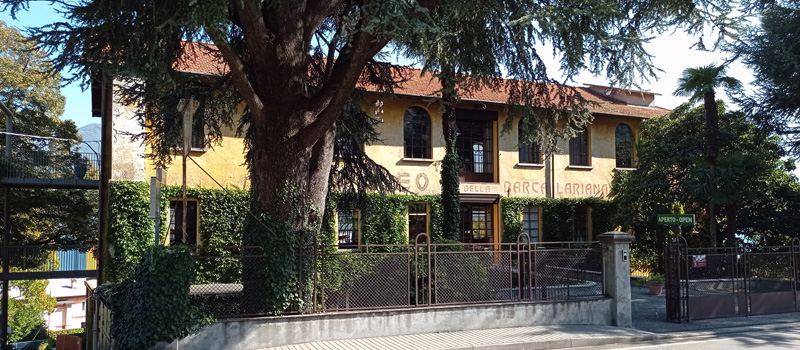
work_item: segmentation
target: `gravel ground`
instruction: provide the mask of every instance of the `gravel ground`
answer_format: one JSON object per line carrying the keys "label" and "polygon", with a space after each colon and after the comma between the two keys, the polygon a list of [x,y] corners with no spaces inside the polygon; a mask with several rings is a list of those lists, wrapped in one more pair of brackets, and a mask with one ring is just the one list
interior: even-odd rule
{"label": "gravel ground", "polygon": [[650,296],[647,288],[632,286],[631,298],[632,302],[633,327],[640,330],[657,333],[662,333],[686,331],[694,331],[726,327],[748,326],[766,324],[786,322],[800,322],[800,312],[743,317],[736,317],[700,320],[694,320],[688,323],[672,323],[666,321],[665,296]]}

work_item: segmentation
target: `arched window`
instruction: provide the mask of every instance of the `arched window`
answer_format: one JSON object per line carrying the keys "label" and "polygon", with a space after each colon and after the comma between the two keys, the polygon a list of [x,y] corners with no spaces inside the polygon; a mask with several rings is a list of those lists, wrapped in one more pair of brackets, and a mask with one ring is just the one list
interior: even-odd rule
{"label": "arched window", "polygon": [[520,120],[519,125],[518,141],[519,145],[519,163],[528,164],[541,164],[541,151],[538,143],[524,142],[522,137],[525,132],[522,120]]}
{"label": "arched window", "polygon": [[628,125],[620,123],[616,128],[615,133],[615,141],[616,163],[616,168],[632,168],[634,165],[634,155],[633,134],[631,129]]}
{"label": "arched window", "polygon": [[417,107],[412,107],[407,109],[404,115],[404,158],[431,159],[431,120],[429,115],[423,108]]}

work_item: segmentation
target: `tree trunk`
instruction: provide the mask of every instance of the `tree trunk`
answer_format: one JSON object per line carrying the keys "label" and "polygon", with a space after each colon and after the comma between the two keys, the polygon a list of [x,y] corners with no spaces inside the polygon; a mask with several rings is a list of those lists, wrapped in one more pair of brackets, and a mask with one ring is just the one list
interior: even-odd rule
{"label": "tree trunk", "polygon": [[461,162],[456,150],[456,142],[457,130],[455,104],[457,98],[453,81],[455,74],[452,68],[445,67],[441,80],[443,89],[442,100],[444,107],[442,122],[446,151],[443,161],[441,177],[442,184],[443,238],[457,241],[460,237],[460,189],[459,170],[461,166]]}
{"label": "tree trunk", "polygon": [[[311,287],[309,280],[313,275],[310,257],[301,260],[297,258],[299,244],[311,244],[324,212],[330,169],[333,159],[333,149],[336,126],[332,126],[311,148],[301,148],[290,142],[274,142],[278,135],[265,135],[264,129],[256,129],[252,138],[253,145],[248,155],[251,175],[251,211],[259,216],[258,220],[250,217],[246,220],[242,238],[244,246],[260,246],[259,252],[265,258],[243,258],[243,292],[242,311],[248,314],[280,313],[297,305],[300,288],[304,289],[303,296],[308,295]],[[282,133],[281,128],[273,127],[274,133]]]}
{"label": "tree trunk", "polygon": [[[704,107],[706,115],[706,157],[709,164],[711,193],[712,197],[716,192],[716,174],[715,169],[719,151],[719,118],[715,98],[715,94],[713,90],[709,90],[704,93]],[[709,202],[709,228],[712,246],[717,246],[718,239],[716,226],[715,205]]]}

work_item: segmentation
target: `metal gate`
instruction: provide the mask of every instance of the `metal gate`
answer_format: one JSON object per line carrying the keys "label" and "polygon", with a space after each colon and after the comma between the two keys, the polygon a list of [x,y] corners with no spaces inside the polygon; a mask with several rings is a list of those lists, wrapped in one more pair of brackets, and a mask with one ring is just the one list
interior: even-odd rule
{"label": "metal gate", "polygon": [[795,238],[789,246],[756,246],[738,241],[734,247],[690,248],[683,236],[677,236],[669,239],[665,248],[666,296],[667,320],[673,322],[688,322],[694,319],[701,319],[792,312],[800,311],[800,239]]}

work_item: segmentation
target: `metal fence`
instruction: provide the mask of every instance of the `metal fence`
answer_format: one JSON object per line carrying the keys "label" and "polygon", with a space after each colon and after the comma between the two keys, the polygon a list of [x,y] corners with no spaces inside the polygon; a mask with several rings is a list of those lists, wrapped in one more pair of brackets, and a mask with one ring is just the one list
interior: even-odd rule
{"label": "metal fence", "polygon": [[[598,243],[589,242],[528,243],[525,235],[520,236],[519,243],[485,244],[437,244],[429,242],[427,235],[421,234],[417,244],[395,245],[363,245],[356,249],[340,250],[336,246],[316,244],[312,241],[300,246],[297,253],[297,298],[300,302],[289,306],[289,313],[306,313],[418,307],[461,304],[481,304],[498,302],[563,300],[604,297],[602,253]],[[257,307],[271,294],[260,280],[268,259],[261,247],[206,247],[195,250],[199,282],[191,287],[190,292],[193,303],[219,318],[261,315],[265,312]],[[255,283],[242,284],[244,278]]]}
{"label": "metal fence", "polygon": [[13,150],[11,159],[0,158],[2,177],[15,178],[58,179],[99,180],[100,158],[97,153],[84,153],[61,150],[57,151],[45,150]]}
{"label": "metal fence", "polygon": [[796,238],[788,246],[755,246],[738,241],[735,247],[688,248],[684,237],[677,236],[665,248],[666,266],[667,318],[672,322],[686,322],[696,319],[754,315],[800,311],[800,239]]}
{"label": "metal fence", "polygon": [[10,246],[0,248],[0,258],[8,256],[11,269],[9,272],[17,274],[28,273],[63,272],[96,270],[97,262],[95,254],[96,246],[92,245],[39,245],[37,246]]}
{"label": "metal fence", "polygon": [[110,307],[102,292],[96,289],[92,290],[90,289],[87,296],[87,304],[88,308],[86,313],[87,317],[86,321],[85,334],[86,343],[85,348],[88,350],[108,350],[113,349],[114,342],[111,334],[112,314]]}

